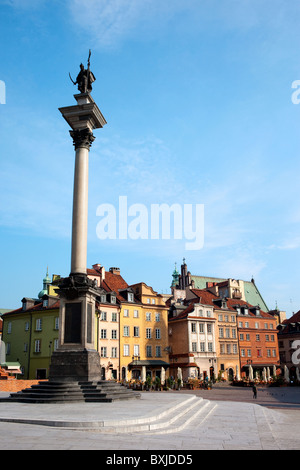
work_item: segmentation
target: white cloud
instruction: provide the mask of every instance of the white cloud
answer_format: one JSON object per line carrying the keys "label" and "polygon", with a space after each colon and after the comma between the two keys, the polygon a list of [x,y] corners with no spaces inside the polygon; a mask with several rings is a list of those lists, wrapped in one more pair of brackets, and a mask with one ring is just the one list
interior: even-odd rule
{"label": "white cloud", "polygon": [[136,24],[141,14],[149,4],[149,0],[145,0],[141,1],[137,0],[70,0],[69,5],[72,18],[79,28],[86,30],[92,35],[95,45],[99,45],[105,47],[114,45],[121,38],[129,34]]}

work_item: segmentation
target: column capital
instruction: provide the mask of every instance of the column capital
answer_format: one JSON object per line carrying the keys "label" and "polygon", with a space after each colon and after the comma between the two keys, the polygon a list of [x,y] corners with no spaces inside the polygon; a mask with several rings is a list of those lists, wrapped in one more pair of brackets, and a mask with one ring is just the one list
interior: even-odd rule
{"label": "column capital", "polygon": [[70,134],[73,140],[73,143],[76,151],[79,148],[85,148],[89,150],[95,138],[93,134],[90,129],[86,128],[78,130],[80,129],[70,131]]}

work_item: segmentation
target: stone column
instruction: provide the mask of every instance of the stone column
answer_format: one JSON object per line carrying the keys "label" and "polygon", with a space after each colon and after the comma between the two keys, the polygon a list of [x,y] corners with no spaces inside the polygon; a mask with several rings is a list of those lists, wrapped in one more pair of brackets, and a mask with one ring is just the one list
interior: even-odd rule
{"label": "stone column", "polygon": [[71,275],[78,274],[86,274],[87,260],[87,238],[88,216],[88,176],[89,150],[91,145],[95,138],[89,129],[85,129],[79,130],[70,131],[76,152],[75,159],[74,184],[73,197],[72,241],[71,264]]}
{"label": "stone column", "polygon": [[96,298],[99,294],[99,290],[92,280],[87,277],[87,238],[88,216],[88,177],[89,151],[94,139],[93,130],[104,126],[106,122],[98,107],[89,93],[82,93],[74,96],[78,105],[65,107],[59,109],[65,119],[71,127],[70,133],[75,147],[75,160],[73,202],[71,263],[71,271],[69,277],[60,279],[58,283],[58,292],[60,300],[60,311],[59,315],[60,323],[59,348],[52,354],[49,376],[49,381],[99,381],[101,377],[99,352],[95,348],[95,308]]}

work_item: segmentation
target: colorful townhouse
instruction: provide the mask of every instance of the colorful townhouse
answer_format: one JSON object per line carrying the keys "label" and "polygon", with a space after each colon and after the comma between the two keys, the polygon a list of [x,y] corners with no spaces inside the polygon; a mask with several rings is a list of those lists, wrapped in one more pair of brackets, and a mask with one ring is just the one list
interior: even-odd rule
{"label": "colorful townhouse", "polygon": [[187,292],[187,299],[190,299],[194,302],[204,302],[213,310],[213,315],[216,319],[215,328],[216,356],[214,359],[215,365],[214,363],[215,378],[224,379],[230,381],[240,377],[240,366],[237,327],[237,312],[228,305],[226,298],[220,298],[208,289],[204,290],[192,289]]}
{"label": "colorful townhouse", "polygon": [[182,372],[182,378],[184,382],[190,378],[195,378],[203,380],[207,377],[211,380],[216,376],[217,355],[216,352],[216,318],[212,306],[203,301],[196,300],[190,301],[189,305],[182,308],[182,302],[176,302],[170,306],[169,321],[170,369],[170,373],[174,378],[178,378],[178,367]]}
{"label": "colorful townhouse", "polygon": [[281,370],[283,376],[286,367],[288,372],[288,377],[290,381],[300,380],[299,374],[300,354],[300,311],[298,311],[289,318],[282,319],[277,326],[278,334],[278,341]]}
{"label": "colorful townhouse", "polygon": [[[125,381],[136,380],[148,375],[153,379],[161,374],[162,366],[166,371],[169,365],[168,350],[168,337],[167,333],[168,309],[162,296],[144,283],[128,285],[121,275],[119,268],[113,267],[106,271],[104,267],[99,264],[95,264],[92,269],[87,270],[88,276],[92,279],[97,279],[98,286],[103,288],[109,295],[113,295],[116,302],[114,309],[107,310],[107,304],[98,305],[101,312],[99,316],[99,351],[106,347],[105,352],[113,351],[113,357],[109,353],[108,361],[114,364],[113,377]],[[101,366],[104,358],[101,351]],[[117,325],[113,319],[117,318]],[[117,332],[114,326],[118,325]]]}
{"label": "colorful townhouse", "polygon": [[48,378],[50,359],[52,352],[58,347],[59,329],[59,302],[57,297],[44,294],[41,299],[22,298],[22,308],[3,314],[3,341],[5,345],[6,358],[6,362],[15,362],[20,364],[21,373],[19,378],[26,379],[44,379]]}
{"label": "colorful townhouse", "polygon": [[137,352],[139,352],[138,357],[134,354],[131,366],[133,377],[149,376],[153,381],[157,376],[162,380],[161,374],[163,370],[166,379],[169,375],[169,353],[168,330],[168,308],[165,303],[163,295],[159,294],[151,287],[142,282],[131,285],[134,295],[140,306],[139,339],[140,346]]}

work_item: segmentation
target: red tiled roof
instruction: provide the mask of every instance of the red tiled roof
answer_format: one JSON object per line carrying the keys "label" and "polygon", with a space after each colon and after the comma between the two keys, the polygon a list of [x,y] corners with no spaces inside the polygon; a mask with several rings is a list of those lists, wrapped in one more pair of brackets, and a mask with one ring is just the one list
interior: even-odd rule
{"label": "red tiled roof", "polygon": [[300,322],[300,310],[297,312],[296,312],[293,316],[288,319],[286,319],[281,323],[286,324],[292,323],[299,322]]}
{"label": "red tiled roof", "polygon": [[102,282],[101,286],[108,292],[113,291],[115,292],[119,301],[124,301],[124,298],[119,294],[119,290],[125,289],[129,287],[125,280],[123,278],[120,274],[114,274],[108,271],[109,272],[105,272],[105,278]]}
{"label": "red tiled roof", "polygon": [[50,306],[44,307],[42,302],[35,305],[25,310],[23,310],[22,306],[21,308],[11,311],[7,312],[2,315],[2,317],[9,315],[26,312],[27,313],[28,312],[43,311],[55,309],[59,308],[60,304],[59,298],[55,303]]}
{"label": "red tiled roof", "polygon": [[[185,318],[189,313],[193,311],[195,303],[200,303],[218,308],[218,306],[215,301],[222,299],[211,292],[207,290],[195,289],[190,290],[197,296],[196,299],[191,299],[188,307],[182,312],[177,316],[169,319],[169,321],[176,321],[174,320]],[[237,310],[233,307],[238,305],[243,306],[247,306],[249,309],[255,307],[247,302],[242,300],[230,299],[226,299],[227,303],[227,310],[235,311]],[[260,309],[261,316],[265,318],[275,319],[273,316],[261,310]],[[249,316],[254,316],[256,315],[249,311]]]}

